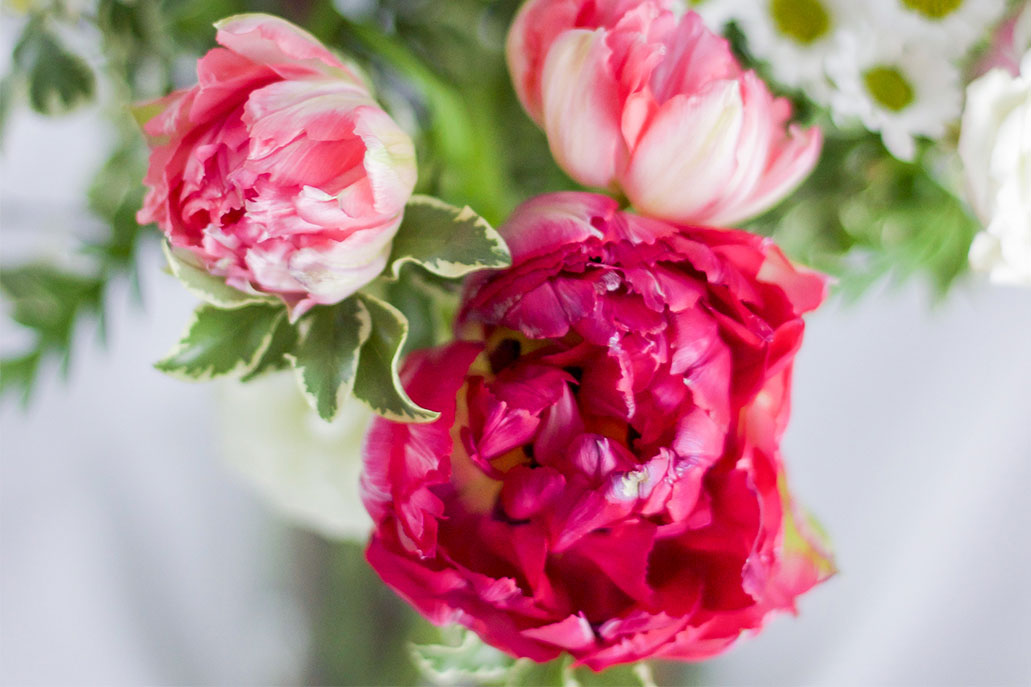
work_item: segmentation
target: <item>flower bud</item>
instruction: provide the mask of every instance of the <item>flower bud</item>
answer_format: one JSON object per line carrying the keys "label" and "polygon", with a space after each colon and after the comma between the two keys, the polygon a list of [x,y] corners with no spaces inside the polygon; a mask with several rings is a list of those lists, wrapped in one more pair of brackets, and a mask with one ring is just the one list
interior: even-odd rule
{"label": "flower bud", "polygon": [[791,113],[788,101],[773,98],[764,83],[752,72],[742,71],[725,40],[711,33],[697,14],[689,12],[678,18],[669,0],[531,0],[521,9],[508,36],[507,55],[516,91],[530,116],[544,128],[556,161],[579,183],[622,193],[643,214],[675,222],[726,226],[760,214],[780,200],[812,170],[823,142],[819,130],[786,126]]}
{"label": "flower bud", "polygon": [[139,109],[159,111],[143,127],[153,148],[146,183],[150,189],[138,218],[141,223],[156,222],[173,247],[188,250],[205,269],[239,290],[279,295],[297,317],[312,305],[338,303],[377,276],[383,270],[417,176],[413,142],[376,103],[363,79],[306,32],[280,18],[253,13],[220,21],[216,38],[223,47],[213,49],[198,62],[199,84]]}

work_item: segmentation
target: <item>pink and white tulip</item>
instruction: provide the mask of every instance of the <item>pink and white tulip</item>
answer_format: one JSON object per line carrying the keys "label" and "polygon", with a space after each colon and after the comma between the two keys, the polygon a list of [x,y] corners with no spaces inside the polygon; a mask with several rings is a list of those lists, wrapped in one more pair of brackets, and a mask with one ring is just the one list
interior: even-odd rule
{"label": "pink and white tulip", "polygon": [[231,18],[218,23],[216,40],[221,44],[198,61],[199,84],[141,108],[158,110],[143,127],[153,150],[146,182],[150,189],[138,218],[141,223],[156,222],[173,247],[189,251],[206,270],[239,290],[279,295],[297,316],[313,305],[338,303],[382,272],[417,177],[413,142],[373,99],[365,82],[313,37],[283,19],[254,13]]}
{"label": "pink and white tulip", "polygon": [[512,26],[507,45],[508,62],[517,94],[529,114],[546,132],[553,155],[566,172],[582,184],[621,193],[643,214],[675,222],[711,225],[731,225],[757,215],[776,204],[807,176],[817,161],[822,142],[821,131],[787,125],[792,112],[788,101],[774,97],[754,72],[741,70],[726,41],[710,32],[697,14],[690,12],[678,17],[670,0],[532,0],[523,7]]}

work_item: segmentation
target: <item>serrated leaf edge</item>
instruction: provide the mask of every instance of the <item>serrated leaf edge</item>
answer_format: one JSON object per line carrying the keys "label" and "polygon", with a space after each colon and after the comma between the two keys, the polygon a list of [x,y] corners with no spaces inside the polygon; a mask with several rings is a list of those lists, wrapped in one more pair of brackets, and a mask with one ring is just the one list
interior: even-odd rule
{"label": "serrated leaf edge", "polygon": [[[355,393],[355,397],[374,412],[390,421],[409,423],[426,423],[436,421],[441,413],[423,408],[411,400],[404,388],[400,379],[399,372],[400,361],[409,330],[409,322],[402,312],[388,302],[364,293],[359,293],[359,298],[369,301],[374,301],[392,313],[402,325],[402,330],[397,347],[389,363],[392,383],[395,390],[403,405],[413,410],[411,414],[401,414],[395,413],[389,409],[378,407]],[[359,365],[361,353],[359,351]]]}
{"label": "serrated leaf edge", "polygon": [[[353,390],[360,358],[360,351],[372,332],[372,318],[365,305],[360,299],[356,299],[357,311],[356,316],[359,322],[358,341],[350,371],[349,382],[340,385],[336,392],[333,409],[329,416],[323,415],[319,407],[317,394],[308,384],[305,378],[306,366],[300,363],[296,355],[291,353],[284,354],[284,358],[288,361],[295,374],[299,389],[311,408],[315,411],[318,416],[327,422],[334,420],[339,413],[345,401],[353,395]],[[297,344],[298,348],[304,339],[311,322],[301,322],[298,334]]]}
{"label": "serrated leaf edge", "polygon": [[433,258],[424,258],[408,255],[395,258],[390,265],[390,273],[393,279],[398,279],[403,265],[412,263],[419,265],[432,273],[445,278],[456,279],[484,269],[496,269],[511,266],[511,256],[507,244],[494,227],[468,205],[459,208],[432,196],[414,195],[406,205],[429,205],[448,212],[454,215],[453,220],[456,224],[475,217],[474,226],[482,229],[486,240],[490,243],[492,252],[499,256],[495,262],[462,263]]}
{"label": "serrated leaf edge", "polygon": [[169,361],[173,358],[189,348],[187,341],[193,328],[199,320],[199,312],[205,308],[219,309],[203,303],[193,311],[188,320],[183,334],[170,351],[160,360],[154,363],[154,367],[159,371],[176,379],[189,382],[204,382],[223,377],[244,376],[255,368],[270,346],[281,318],[285,316],[285,311],[276,315],[252,358],[244,359],[229,371],[213,375],[210,370],[204,374],[193,375],[182,372],[179,368],[170,366]]}
{"label": "serrated leaf edge", "polygon": [[[240,379],[241,383],[247,383],[269,373],[272,369],[261,372],[261,365],[265,357],[272,349],[272,345],[275,341],[277,335],[284,326],[293,331],[294,338],[293,345],[296,345],[297,339],[297,333],[292,323],[290,323],[288,318],[281,318],[278,322],[272,329],[272,338],[259,359],[251,370],[241,375]],[[285,360],[289,352],[282,353],[282,359]],[[291,366],[288,360],[286,367]],[[282,370],[283,366],[275,369]]]}
{"label": "serrated leaf edge", "polygon": [[474,670],[466,670],[456,667],[450,667],[443,671],[436,669],[433,664],[424,654],[426,649],[441,655],[453,654],[457,656],[472,648],[474,644],[481,642],[473,632],[467,632],[458,646],[438,645],[420,645],[413,643],[408,644],[410,658],[417,669],[424,677],[437,684],[444,685],[454,684],[459,680],[467,680],[472,679],[478,682],[496,682],[506,678],[515,665],[515,659],[509,665],[489,668],[481,668]]}

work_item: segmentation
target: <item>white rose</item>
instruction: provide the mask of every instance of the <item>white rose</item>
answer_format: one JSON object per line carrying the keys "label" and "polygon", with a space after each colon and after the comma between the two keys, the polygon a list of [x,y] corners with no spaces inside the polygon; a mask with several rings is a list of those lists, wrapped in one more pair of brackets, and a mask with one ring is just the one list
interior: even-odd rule
{"label": "white rose", "polygon": [[301,395],[292,373],[286,372],[267,376],[248,383],[230,382],[219,388],[219,420],[220,442],[224,460],[239,473],[276,509],[293,522],[333,539],[365,539],[371,529],[371,521],[361,502],[358,484],[362,465],[361,450],[365,432],[373,417],[373,413],[353,399],[346,402],[336,420],[328,424],[315,414]]}
{"label": "white rose", "polygon": [[965,171],[969,201],[986,228],[976,236],[970,252],[970,260],[974,269],[988,273],[993,282],[1031,285],[1031,50],[1023,56],[1021,75],[1015,77],[1000,69],[993,70],[971,83],[968,89],[959,147]]}

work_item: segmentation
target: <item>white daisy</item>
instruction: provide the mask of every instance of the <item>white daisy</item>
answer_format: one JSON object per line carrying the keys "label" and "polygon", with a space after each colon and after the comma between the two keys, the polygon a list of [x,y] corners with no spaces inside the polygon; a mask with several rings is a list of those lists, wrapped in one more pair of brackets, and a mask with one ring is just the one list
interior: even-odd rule
{"label": "white daisy", "polygon": [[945,54],[955,57],[965,55],[974,44],[987,37],[990,29],[1003,18],[1007,5],[1007,0],[864,0],[874,18],[880,31],[891,33],[906,41],[932,42]]}
{"label": "white daisy", "polygon": [[943,137],[949,124],[957,120],[961,112],[962,89],[959,69],[950,61],[942,58],[941,52],[933,46],[920,42],[904,42],[887,32],[843,33],[835,52],[827,59],[827,71],[835,87],[830,97],[831,110],[836,123],[841,126],[856,118],[870,131],[881,133],[882,139],[889,152],[900,160],[911,160],[915,153],[915,136],[924,136],[936,139]]}
{"label": "white daisy", "polygon": [[839,35],[851,32],[857,23],[862,21],[861,4],[851,0],[751,0],[736,4],[734,15],[747,39],[749,49],[756,57],[769,63],[774,78],[785,86],[802,89],[814,101],[826,104],[829,93],[825,72],[825,61],[837,48]]}

